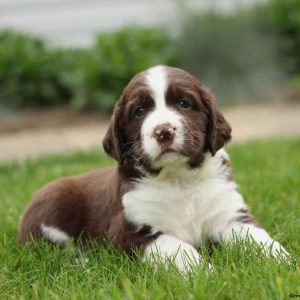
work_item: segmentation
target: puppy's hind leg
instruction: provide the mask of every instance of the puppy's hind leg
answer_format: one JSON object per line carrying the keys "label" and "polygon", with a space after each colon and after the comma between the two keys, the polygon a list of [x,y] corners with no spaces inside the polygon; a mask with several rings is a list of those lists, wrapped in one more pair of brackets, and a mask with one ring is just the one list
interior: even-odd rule
{"label": "puppy's hind leg", "polygon": [[85,212],[86,212],[84,193],[78,181],[72,178],[65,178],[53,182],[47,185],[38,192],[33,198],[23,216],[19,231],[19,242],[22,243],[38,239],[42,239],[52,243],[65,244],[73,238],[78,238],[80,235],[84,226],[86,218]]}

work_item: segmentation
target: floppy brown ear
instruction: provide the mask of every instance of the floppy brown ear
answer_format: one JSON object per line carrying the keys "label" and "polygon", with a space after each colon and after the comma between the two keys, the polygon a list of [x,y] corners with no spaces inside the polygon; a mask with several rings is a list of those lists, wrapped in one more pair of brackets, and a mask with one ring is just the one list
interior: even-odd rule
{"label": "floppy brown ear", "polygon": [[119,162],[121,162],[122,154],[122,139],[121,130],[119,125],[120,121],[120,107],[116,106],[113,113],[108,130],[103,140],[102,144],[105,151],[105,152]]}
{"label": "floppy brown ear", "polygon": [[232,131],[230,124],[226,120],[221,112],[217,109],[213,95],[207,90],[202,88],[200,94],[203,101],[208,111],[208,119],[207,132],[206,141],[207,149],[214,155],[217,151],[223,147],[225,143],[231,139],[231,129]]}

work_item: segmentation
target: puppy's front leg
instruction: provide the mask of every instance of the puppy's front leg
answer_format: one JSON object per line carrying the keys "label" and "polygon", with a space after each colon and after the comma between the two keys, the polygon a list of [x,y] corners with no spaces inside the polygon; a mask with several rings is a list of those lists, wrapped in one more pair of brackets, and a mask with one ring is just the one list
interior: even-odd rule
{"label": "puppy's front leg", "polygon": [[237,221],[233,221],[228,223],[228,225],[223,228],[219,230],[214,232],[214,239],[220,239],[225,242],[232,242],[236,238],[246,239],[248,238],[253,241],[262,246],[263,251],[266,256],[272,256],[277,259],[289,259],[290,255],[289,254],[280,243],[272,239],[268,233],[262,228],[257,226],[255,222],[245,223]]}
{"label": "puppy's front leg", "polygon": [[[170,235],[164,234],[158,236],[154,241],[146,246],[144,254],[146,259],[152,262],[157,263],[161,262],[165,264],[169,262],[173,262],[177,267],[181,271],[185,273],[191,270],[192,266],[195,266],[203,263],[203,260],[199,253],[193,246]],[[210,270],[213,267],[209,266]]]}

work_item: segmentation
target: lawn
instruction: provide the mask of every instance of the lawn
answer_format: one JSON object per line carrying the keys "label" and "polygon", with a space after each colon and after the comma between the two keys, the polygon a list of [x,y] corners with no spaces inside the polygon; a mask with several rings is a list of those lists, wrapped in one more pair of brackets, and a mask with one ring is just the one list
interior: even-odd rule
{"label": "lawn", "polygon": [[280,299],[289,298],[291,294],[300,294],[300,138],[261,141],[230,146],[228,150],[233,162],[235,179],[238,183],[241,191],[253,212],[273,237],[282,243],[296,260],[290,265],[284,263],[278,264],[271,259],[265,259],[261,254],[258,247],[252,247],[245,249],[244,245],[222,246],[210,252],[202,250],[205,260],[213,263],[216,268],[214,273],[209,275],[201,267],[184,278],[175,270],[171,268],[167,271],[161,266],[156,271],[139,257],[135,262],[111,247],[95,245],[86,250],[52,247],[45,243],[38,243],[32,247],[22,247],[16,244],[17,229],[21,213],[35,190],[50,180],[62,176],[75,174],[114,163],[97,150],[86,153],[76,153],[68,155],[46,157],[36,161],[29,161],[23,164],[14,163],[0,166],[0,299],[156,299]]}

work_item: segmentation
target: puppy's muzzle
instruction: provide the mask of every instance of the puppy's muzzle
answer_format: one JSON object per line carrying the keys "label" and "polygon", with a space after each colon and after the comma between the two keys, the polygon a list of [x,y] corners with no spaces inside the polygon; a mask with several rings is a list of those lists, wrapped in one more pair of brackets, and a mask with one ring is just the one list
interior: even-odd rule
{"label": "puppy's muzzle", "polygon": [[159,125],[155,128],[154,132],[154,136],[157,141],[160,145],[165,144],[171,144],[173,141],[175,137],[175,134],[176,128],[172,126],[168,123],[166,124]]}

